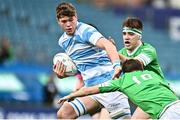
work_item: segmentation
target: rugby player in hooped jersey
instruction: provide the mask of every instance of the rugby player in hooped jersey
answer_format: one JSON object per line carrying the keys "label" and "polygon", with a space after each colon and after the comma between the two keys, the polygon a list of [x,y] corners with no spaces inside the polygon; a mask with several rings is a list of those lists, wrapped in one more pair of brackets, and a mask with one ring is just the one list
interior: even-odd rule
{"label": "rugby player in hooped jersey", "polygon": [[[58,23],[63,30],[64,30],[64,34],[59,38],[59,44],[69,56],[73,61],[76,65],[78,70],[81,74],[83,78],[86,87],[100,84],[107,81],[117,77],[120,75],[121,71],[120,65],[120,61],[116,47],[99,32],[93,27],[87,24],[78,21],[76,10],[74,6],[70,3],[62,3],[57,6],[56,11],[56,15]],[[130,109],[127,98],[123,93],[117,92],[112,93],[98,94],[96,95],[77,98],[72,101],[65,102],[57,112],[57,117],[60,119],[72,119],[85,114],[95,112],[100,108],[105,107],[109,111],[113,118],[129,118],[131,114]],[[67,76],[64,75],[65,67],[61,62],[57,62],[56,67],[53,67],[53,71],[57,74],[58,77],[62,78]]]}

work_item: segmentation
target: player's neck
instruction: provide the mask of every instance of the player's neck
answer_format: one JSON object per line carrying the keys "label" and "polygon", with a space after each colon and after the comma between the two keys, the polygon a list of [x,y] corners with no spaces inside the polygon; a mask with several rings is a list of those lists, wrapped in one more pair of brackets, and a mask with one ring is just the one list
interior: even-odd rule
{"label": "player's neck", "polygon": [[142,44],[141,40],[137,45],[137,46],[133,48],[135,49],[127,50],[128,55],[131,55],[135,53]]}

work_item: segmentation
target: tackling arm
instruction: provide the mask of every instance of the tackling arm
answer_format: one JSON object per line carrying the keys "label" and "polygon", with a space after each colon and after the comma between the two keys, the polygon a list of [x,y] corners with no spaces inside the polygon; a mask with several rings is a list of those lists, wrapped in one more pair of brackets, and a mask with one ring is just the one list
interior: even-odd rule
{"label": "tackling arm", "polygon": [[81,97],[93,94],[96,94],[100,92],[99,87],[97,86],[94,86],[90,87],[84,87],[77,91],[73,92],[70,94],[62,98],[58,101],[58,104],[63,104],[65,101],[70,100],[76,97]]}

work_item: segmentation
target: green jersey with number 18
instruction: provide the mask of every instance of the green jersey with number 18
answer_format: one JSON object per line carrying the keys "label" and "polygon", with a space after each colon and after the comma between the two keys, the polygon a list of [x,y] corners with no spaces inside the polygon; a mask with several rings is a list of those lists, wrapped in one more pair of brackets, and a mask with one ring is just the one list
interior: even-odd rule
{"label": "green jersey with number 18", "polygon": [[134,58],[139,60],[142,61],[145,67],[143,68],[146,70],[153,71],[157,74],[161,76],[163,79],[164,77],[164,76],[159,64],[157,58],[156,49],[154,47],[147,43],[142,43],[142,45],[141,45],[135,49],[132,53],[128,53],[126,48],[123,48],[118,52],[125,56],[129,58]]}
{"label": "green jersey with number 18", "polygon": [[128,97],[132,102],[138,106],[144,111],[148,113],[151,117],[151,118],[156,119],[158,118],[160,114],[167,105],[177,100],[178,99],[177,97],[169,87],[167,83],[158,75],[155,73],[154,72],[145,70],[146,71],[136,71],[128,73],[126,73],[119,79],[113,80],[107,83],[101,84],[99,86],[100,92],[102,93],[106,92],[119,91],[123,92],[124,94],[128,96]]}

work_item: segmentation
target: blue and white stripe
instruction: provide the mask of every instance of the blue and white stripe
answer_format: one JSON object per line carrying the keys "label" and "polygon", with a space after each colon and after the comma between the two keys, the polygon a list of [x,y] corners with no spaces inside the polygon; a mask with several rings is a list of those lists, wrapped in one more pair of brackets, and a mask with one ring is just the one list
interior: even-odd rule
{"label": "blue and white stripe", "polygon": [[87,110],[86,109],[85,105],[84,105],[82,101],[81,103],[81,100],[77,98],[76,99],[68,103],[70,104],[71,104],[71,105],[74,109],[77,115],[80,116],[86,113]]}
{"label": "blue and white stripe", "polygon": [[77,28],[75,32],[74,36],[69,36],[65,33],[61,36],[59,40],[59,44],[71,58],[76,65],[78,69],[81,73],[85,82],[86,87],[87,86],[90,86],[102,83],[106,81],[111,79],[113,74],[113,67],[111,62],[105,50],[96,47],[96,43],[99,39],[103,37],[104,36],[100,33],[93,27],[84,23],[80,22],[77,23]]}

